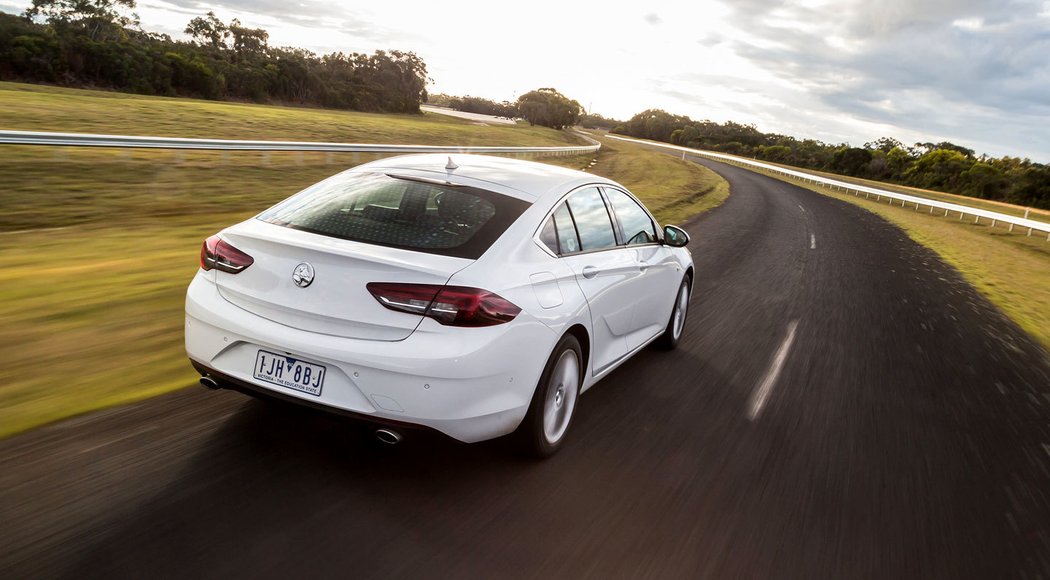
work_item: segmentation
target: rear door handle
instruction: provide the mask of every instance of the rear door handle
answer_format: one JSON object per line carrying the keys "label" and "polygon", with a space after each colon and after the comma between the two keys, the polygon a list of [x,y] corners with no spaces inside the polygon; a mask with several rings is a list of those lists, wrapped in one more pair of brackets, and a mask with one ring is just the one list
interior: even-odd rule
{"label": "rear door handle", "polygon": [[583,267],[582,273],[584,277],[590,279],[595,277],[599,272],[598,268],[590,265]]}

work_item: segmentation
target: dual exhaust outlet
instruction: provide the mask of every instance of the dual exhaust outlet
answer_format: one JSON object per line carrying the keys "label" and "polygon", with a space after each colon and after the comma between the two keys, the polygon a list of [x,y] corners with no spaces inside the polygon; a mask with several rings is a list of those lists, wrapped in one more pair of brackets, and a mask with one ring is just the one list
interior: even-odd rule
{"label": "dual exhaust outlet", "polygon": [[[402,435],[398,432],[388,428],[380,428],[375,430],[374,435],[377,441],[386,445],[393,446],[399,444],[402,440]],[[211,390],[218,390],[223,388],[215,379],[207,375],[203,375],[199,380],[201,385]]]}

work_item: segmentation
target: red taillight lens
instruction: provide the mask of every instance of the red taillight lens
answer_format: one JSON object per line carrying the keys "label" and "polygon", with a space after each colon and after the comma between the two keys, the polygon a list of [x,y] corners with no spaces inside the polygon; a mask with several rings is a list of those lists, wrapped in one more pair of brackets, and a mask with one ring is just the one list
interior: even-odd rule
{"label": "red taillight lens", "polygon": [[218,235],[214,235],[205,240],[201,250],[200,259],[201,268],[207,271],[212,269],[235,274],[240,272],[253,264],[254,258],[242,252],[223,240]]}
{"label": "red taillight lens", "polygon": [[382,305],[392,310],[421,315],[425,315],[427,310],[435,297],[443,287],[439,285],[382,283],[368,283],[366,288]]}
{"label": "red taillight lens", "polygon": [[477,288],[418,284],[370,283],[365,287],[384,306],[392,310],[427,316],[444,325],[466,327],[480,327],[496,325],[512,321],[522,310],[512,303],[493,293]]}

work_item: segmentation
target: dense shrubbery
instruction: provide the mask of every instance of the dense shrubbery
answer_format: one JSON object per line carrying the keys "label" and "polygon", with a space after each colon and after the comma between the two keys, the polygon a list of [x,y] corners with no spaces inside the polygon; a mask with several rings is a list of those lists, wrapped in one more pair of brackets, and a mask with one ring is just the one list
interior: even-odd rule
{"label": "dense shrubbery", "polygon": [[0,79],[100,87],[145,94],[297,103],[358,110],[414,113],[426,98],[427,73],[425,63],[412,52],[378,51],[370,55],[337,53],[319,56],[303,49],[270,47],[266,30],[243,27],[237,19],[226,25],[211,14],[193,19],[185,30],[194,40],[186,42],[140,30],[133,14],[134,0],[36,0],[23,17],[0,13]]}
{"label": "dense shrubbery", "polygon": [[585,113],[581,118],[579,124],[585,128],[597,129],[611,131],[617,127],[623,125],[623,122],[612,118],[606,118],[599,114]]}
{"label": "dense shrubbery", "polygon": [[584,112],[582,106],[576,101],[566,97],[553,88],[541,88],[527,93],[519,97],[516,104],[519,116],[523,118],[533,125],[541,125],[559,129],[576,125],[579,121]]}
{"label": "dense shrubbery", "polygon": [[892,138],[882,138],[859,147],[830,144],[810,139],[800,140],[789,136],[762,133],[752,125],[698,121],[651,108],[636,115],[615,129],[617,133],[691,147],[747,156],[769,161],[852,176],[892,182],[900,184],[1041,208],[1050,208],[1050,166],[1012,157],[992,158],[984,155],[976,156],[973,150],[949,142],[919,143],[909,147]]}

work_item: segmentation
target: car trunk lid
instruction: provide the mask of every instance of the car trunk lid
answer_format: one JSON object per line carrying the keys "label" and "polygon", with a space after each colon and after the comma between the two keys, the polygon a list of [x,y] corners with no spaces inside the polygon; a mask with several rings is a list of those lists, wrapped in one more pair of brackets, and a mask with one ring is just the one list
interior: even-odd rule
{"label": "car trunk lid", "polygon": [[371,282],[387,282],[444,285],[453,274],[471,263],[469,259],[438,255],[339,239],[270,224],[252,219],[222,233],[222,237],[238,249],[254,258],[254,264],[236,275],[216,271],[216,283],[223,298],[241,308],[264,318],[301,330],[348,338],[383,341],[397,341],[408,337],[422,320],[422,316],[385,309],[368,291],[365,285]]}

